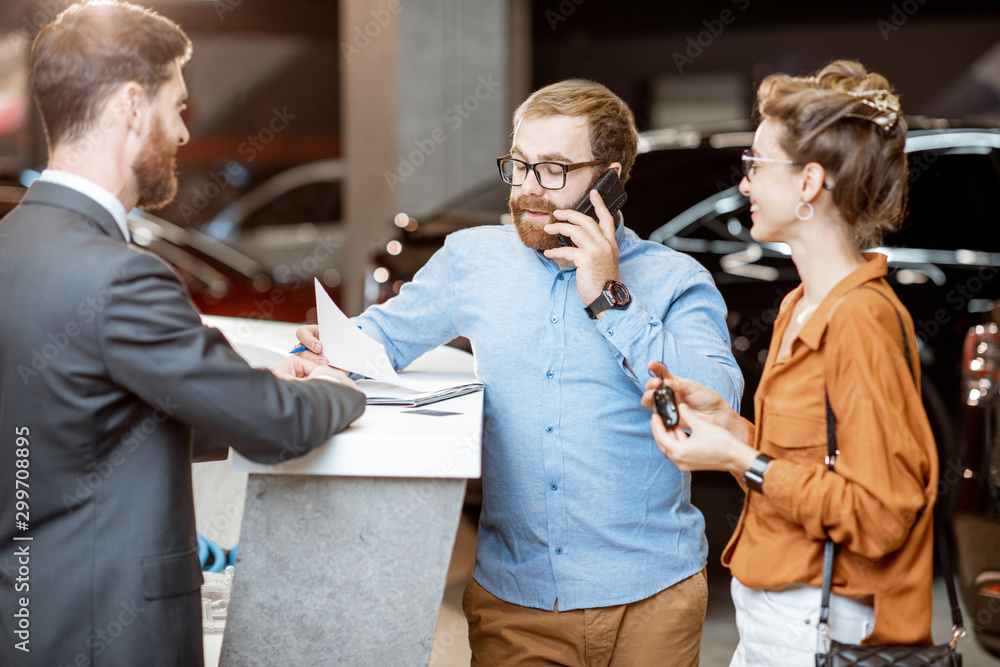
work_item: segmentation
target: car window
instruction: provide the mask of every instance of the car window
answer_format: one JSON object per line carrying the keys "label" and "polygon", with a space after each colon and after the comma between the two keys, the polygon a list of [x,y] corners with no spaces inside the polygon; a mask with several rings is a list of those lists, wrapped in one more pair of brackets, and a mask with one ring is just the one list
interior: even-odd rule
{"label": "car window", "polygon": [[328,181],[305,184],[282,193],[246,218],[243,228],[250,229],[268,226],[275,226],[305,223],[318,223],[339,222],[342,218],[341,181]]}
{"label": "car window", "polygon": [[991,205],[1000,189],[1000,151],[987,147],[966,149],[952,149],[943,154],[932,151],[918,151],[909,155],[911,173],[908,223],[902,230],[887,236],[885,246],[942,250],[962,249],[992,251],[1000,249],[995,230],[999,221],[997,210]]}

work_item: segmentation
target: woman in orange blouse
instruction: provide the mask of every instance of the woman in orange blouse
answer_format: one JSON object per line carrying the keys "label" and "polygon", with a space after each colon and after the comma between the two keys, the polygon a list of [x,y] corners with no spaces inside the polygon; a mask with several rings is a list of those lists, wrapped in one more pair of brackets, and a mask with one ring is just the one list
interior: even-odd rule
{"label": "woman in orange blouse", "polygon": [[[721,559],[733,573],[733,594],[741,640],[731,665],[814,665],[824,542],[828,535],[841,546],[834,569],[830,627],[833,638],[848,643],[930,643],[933,529],[932,514],[938,475],[936,448],[921,400],[913,321],[884,279],[887,257],[858,250],[876,245],[884,231],[898,228],[904,213],[908,171],[904,151],[906,128],[888,81],[855,62],[836,61],[811,77],[769,76],[758,89],[760,119],[751,151],[746,154],[740,190],[750,198],[753,239],[788,244],[802,283],[783,300],[754,402],[756,423],[745,421],[712,391],[691,380],[665,375],[679,402],[680,428],[667,430],[654,412],[651,429],[661,450],[683,470],[729,470],[748,488],[742,517]],[[836,417],[836,472],[827,470],[826,395]],[[915,359],[912,376],[904,354],[904,334]],[[648,408],[659,378],[650,379],[643,402]],[[655,362],[650,371],[665,373]]]}

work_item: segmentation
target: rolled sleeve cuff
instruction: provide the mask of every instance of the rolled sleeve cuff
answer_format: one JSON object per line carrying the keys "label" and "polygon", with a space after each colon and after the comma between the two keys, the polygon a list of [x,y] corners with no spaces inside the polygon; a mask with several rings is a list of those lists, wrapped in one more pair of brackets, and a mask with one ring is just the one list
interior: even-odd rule
{"label": "rolled sleeve cuff", "polygon": [[626,351],[646,330],[652,324],[663,324],[657,319],[652,317],[640,304],[633,300],[629,308],[623,310],[615,309],[607,310],[602,318],[593,322],[605,339],[615,348],[627,357]]}

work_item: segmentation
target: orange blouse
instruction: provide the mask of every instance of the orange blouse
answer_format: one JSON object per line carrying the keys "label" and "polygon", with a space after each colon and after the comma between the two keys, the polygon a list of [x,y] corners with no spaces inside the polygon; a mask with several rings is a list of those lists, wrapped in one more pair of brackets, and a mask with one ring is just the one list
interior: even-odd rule
{"label": "orange blouse", "polygon": [[[874,596],[875,626],[865,644],[931,643],[933,532],[932,508],[937,494],[938,462],[933,435],[921,401],[919,378],[920,369],[912,319],[883,278],[887,271],[886,256],[869,253],[867,264],[851,273],[827,295],[793,341],[788,355],[776,362],[780,342],[803,290],[801,285],[785,297],[776,321],[767,360],[755,398],[756,425],[748,425],[750,445],[775,459],[765,475],[762,494],[748,493],[740,521],[721,559],[739,581],[752,589],[779,590],[793,583],[821,586],[824,539],[829,536],[842,546],[835,560],[833,592],[852,597]],[[833,474],[826,467],[827,441],[824,387],[836,418],[838,456]],[[888,300],[861,285],[870,286],[889,297],[903,319],[917,379],[916,385],[905,358],[899,320]]]}

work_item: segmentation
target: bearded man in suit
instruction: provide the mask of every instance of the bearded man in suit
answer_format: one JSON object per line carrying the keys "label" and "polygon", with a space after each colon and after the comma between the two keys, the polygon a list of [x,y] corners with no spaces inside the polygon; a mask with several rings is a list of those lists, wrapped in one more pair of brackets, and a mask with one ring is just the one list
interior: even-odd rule
{"label": "bearded man in suit", "polygon": [[203,326],[176,274],[158,258],[131,246],[125,212],[136,205],[151,208],[167,204],[176,193],[174,154],[190,137],[181,116],[187,95],[181,69],[191,55],[191,43],[177,25],[151,11],[124,3],[86,2],[70,7],[37,34],[30,56],[30,80],[49,144],[48,167],[0,226],[0,526],[0,665],[155,665],[192,667],[203,664],[200,595],[201,575],[196,547],[191,475],[193,428],[226,442],[251,459],[269,463],[310,451],[357,418],[364,411],[364,397],[344,374],[292,356],[268,371],[251,368],[235,353],[218,330]]}

